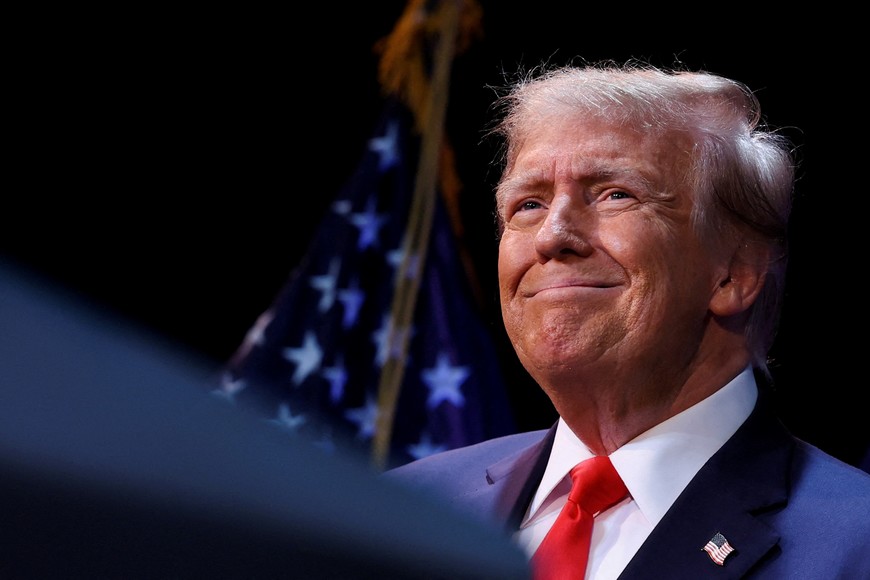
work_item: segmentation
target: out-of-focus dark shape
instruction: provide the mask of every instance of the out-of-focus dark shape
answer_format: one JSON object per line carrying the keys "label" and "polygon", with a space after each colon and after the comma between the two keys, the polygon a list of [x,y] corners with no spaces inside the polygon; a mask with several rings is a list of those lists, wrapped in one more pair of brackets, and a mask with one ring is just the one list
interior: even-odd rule
{"label": "out-of-focus dark shape", "polygon": [[0,578],[86,577],[93,578],[242,578],[527,578],[525,558],[499,531],[483,527],[379,478],[359,457],[324,454],[312,445],[224,404],[205,391],[212,370],[192,356],[108,313],[52,289],[42,281],[0,260],[0,547]]}

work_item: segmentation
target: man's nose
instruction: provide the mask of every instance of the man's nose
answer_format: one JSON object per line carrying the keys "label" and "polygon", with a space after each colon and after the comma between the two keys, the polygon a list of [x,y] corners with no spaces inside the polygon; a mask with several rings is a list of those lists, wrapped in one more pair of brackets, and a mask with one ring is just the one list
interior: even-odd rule
{"label": "man's nose", "polygon": [[591,211],[585,203],[569,195],[555,196],[548,209],[547,216],[536,233],[535,242],[537,253],[547,259],[559,258],[570,255],[587,256],[591,253],[592,247],[589,241],[589,233],[593,226],[593,218]]}

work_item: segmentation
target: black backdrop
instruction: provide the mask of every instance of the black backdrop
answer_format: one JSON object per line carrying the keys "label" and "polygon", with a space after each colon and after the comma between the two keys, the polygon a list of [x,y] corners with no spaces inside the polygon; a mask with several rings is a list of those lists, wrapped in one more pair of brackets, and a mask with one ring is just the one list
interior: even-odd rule
{"label": "black backdrop", "polygon": [[[374,42],[389,33],[406,4],[397,0],[373,3],[303,3],[292,13],[226,8],[49,14],[21,26],[25,34],[11,62],[7,92],[15,99],[6,116],[14,128],[0,235],[4,253],[50,276],[58,287],[71,288],[218,365],[230,357],[248,329],[285,282],[330,199],[353,170],[380,107]],[[785,421],[798,435],[853,463],[870,440],[863,404],[864,294],[863,220],[868,206],[861,150],[865,122],[860,84],[849,77],[860,38],[855,17],[826,10],[771,18],[747,13],[723,14],[644,13],[622,6],[588,7],[551,0],[520,3],[483,1],[483,36],[454,61],[447,125],[463,183],[463,217],[486,300],[483,312],[505,350],[505,363],[521,429],[547,426],[554,417],[546,401],[519,368],[501,337],[495,292],[495,245],[491,219],[492,153],[481,140],[495,86],[503,82],[502,72],[579,55],[589,60],[639,58],[657,64],[702,68],[742,80],[757,91],[769,122],[783,128],[799,147],[800,171],[787,302],[776,354],[775,375]]]}

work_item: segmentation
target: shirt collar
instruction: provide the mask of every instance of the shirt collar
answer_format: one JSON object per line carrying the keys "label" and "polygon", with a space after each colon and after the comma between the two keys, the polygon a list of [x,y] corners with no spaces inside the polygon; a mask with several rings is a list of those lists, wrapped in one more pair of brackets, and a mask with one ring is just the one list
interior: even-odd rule
{"label": "shirt collar", "polygon": [[[657,524],[689,482],[714,453],[727,441],[751,413],[757,398],[757,389],[751,367],[747,368],[722,388],[698,403],[641,434],[612,453],[610,458],[644,517],[653,525]],[[558,422],[554,443],[544,475],[527,513],[532,518],[556,497],[566,494],[570,485],[566,477],[571,468],[582,460],[592,457],[592,453],[560,418]]]}

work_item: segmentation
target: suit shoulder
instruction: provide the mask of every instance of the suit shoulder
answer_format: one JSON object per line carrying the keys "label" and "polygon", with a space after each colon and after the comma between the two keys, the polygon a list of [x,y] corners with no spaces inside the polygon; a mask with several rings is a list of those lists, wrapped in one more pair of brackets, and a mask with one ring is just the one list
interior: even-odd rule
{"label": "suit shoulder", "polygon": [[870,534],[870,474],[837,458],[806,442],[798,441],[795,460],[793,466],[792,489],[790,496],[790,502],[793,506],[814,514],[825,514],[824,521],[834,521],[838,530],[842,533],[853,533]]}
{"label": "suit shoulder", "polygon": [[484,468],[489,464],[511,455],[539,442],[546,435],[547,429],[507,435],[487,440],[478,443],[434,454],[391,469],[383,474],[389,478],[415,480],[421,478],[460,472],[469,469],[478,471]]}
{"label": "suit shoulder", "polygon": [[829,495],[840,492],[851,496],[854,492],[859,492],[870,502],[870,473],[847,463],[804,441],[798,440],[796,451],[795,471],[801,475],[800,480],[807,486],[823,487]]}
{"label": "suit shoulder", "polygon": [[870,533],[870,475],[806,442],[798,440],[791,469],[790,488],[787,504],[761,517],[779,534],[779,550],[760,571],[765,577],[786,578],[869,578],[870,562],[866,557],[866,539]]}

